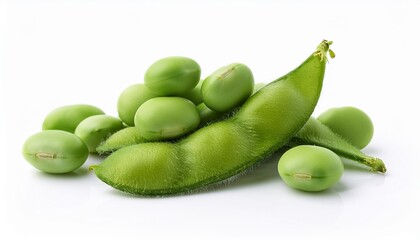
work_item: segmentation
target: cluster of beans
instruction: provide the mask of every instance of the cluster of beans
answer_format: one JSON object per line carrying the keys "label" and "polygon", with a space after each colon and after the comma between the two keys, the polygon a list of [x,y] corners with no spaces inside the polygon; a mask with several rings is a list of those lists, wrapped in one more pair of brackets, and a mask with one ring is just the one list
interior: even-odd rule
{"label": "cluster of beans", "polygon": [[94,106],[83,104],[77,104],[60,107],[50,112],[46,117],[42,125],[43,131],[35,134],[28,138],[24,144],[22,152],[26,160],[36,168],[42,171],[50,173],[66,173],[74,171],[83,165],[86,161],[90,153],[96,153],[96,147],[114,133],[124,128],[123,122],[119,119],[105,114],[102,110]]}
{"label": "cluster of beans", "polygon": [[[111,135],[128,126],[134,126],[142,137],[150,141],[165,141],[179,138],[193,132],[201,126],[221,118],[224,114],[240,106],[254,93],[263,88],[264,84],[254,84],[252,72],[246,65],[238,63],[231,64],[220,68],[200,82],[201,72],[199,64],[190,58],[182,57],[167,57],[157,61],[148,68],[145,74],[144,82],[130,86],[121,93],[117,104],[119,119],[105,114],[102,110],[90,105],[72,105],[59,108],[48,114],[43,123],[43,131],[30,137],[23,146],[23,154],[26,160],[39,170],[50,173],[66,173],[78,169],[86,160],[89,153],[96,153],[96,148]],[[281,156],[278,166],[278,171],[285,183],[292,187],[307,191],[318,191],[326,189],[338,182],[343,173],[343,165],[339,156],[327,148],[309,145],[294,146]],[[373,135],[373,126],[369,117],[361,110],[353,107],[332,108],[319,116],[318,121],[359,149],[364,148],[370,141]],[[210,142],[218,139],[209,139]]]}
{"label": "cluster of beans", "polygon": [[203,81],[200,81],[201,68],[195,60],[185,57],[168,57],[159,60],[152,64],[145,73],[144,84],[136,84],[128,87],[120,95],[117,106],[120,119],[107,115],[100,109],[94,106],[83,104],[63,106],[54,110],[47,115],[42,126],[43,131],[31,136],[25,143],[23,147],[23,154],[26,160],[39,170],[50,173],[66,173],[74,171],[84,164],[88,157],[89,153],[96,153],[96,148],[111,135],[127,126],[135,125],[142,137],[152,141],[168,140],[180,137],[194,131],[200,123],[205,123],[217,118],[232,109],[240,105],[252,94],[254,87],[253,75],[249,68],[243,64],[237,63],[228,65],[217,70]]}
{"label": "cluster of beans", "polygon": [[202,81],[200,81],[201,71],[199,64],[192,59],[185,57],[167,57],[157,61],[150,66],[145,73],[144,82],[130,86],[123,91],[118,100],[118,115],[129,126],[136,126],[142,136],[151,141],[169,140],[183,136],[197,129],[199,125],[217,118],[241,104],[252,94],[254,87],[254,80],[251,70],[244,64],[236,63],[225,66],[217,70]]}

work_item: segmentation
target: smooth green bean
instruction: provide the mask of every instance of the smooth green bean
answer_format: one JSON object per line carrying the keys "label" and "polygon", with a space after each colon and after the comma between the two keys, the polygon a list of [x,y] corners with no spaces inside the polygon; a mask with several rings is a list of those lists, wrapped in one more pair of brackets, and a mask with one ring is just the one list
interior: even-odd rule
{"label": "smooth green bean", "polygon": [[46,130],[33,135],[26,140],[23,146],[22,153],[25,159],[33,166],[41,171],[49,173],[66,173],[74,171],[83,165],[87,159],[89,154],[88,148],[80,138],[73,134],[66,131],[58,130]]}
{"label": "smooth green bean", "polygon": [[301,190],[308,191],[321,191],[329,188],[338,182],[342,175],[344,168],[342,163],[340,157],[330,150],[329,149],[317,146],[305,145],[301,145],[288,150],[281,157],[278,163],[278,172],[285,183],[291,187]]}
{"label": "smooth green bean", "polygon": [[144,82],[147,87],[153,91],[166,96],[178,96],[192,90],[196,86],[200,79],[201,69],[197,62],[190,58],[178,56],[169,57],[163,58],[153,63],[147,70],[144,77]]}
{"label": "smooth green bean", "polygon": [[360,149],[364,148],[368,145],[372,138],[374,133],[374,129],[372,121],[366,113],[359,109],[354,107],[346,106],[347,107],[332,108],[328,110],[321,114],[318,118],[319,121],[344,138],[349,142]]}
{"label": "smooth green bean", "polygon": [[97,115],[86,118],[76,127],[75,134],[83,140],[91,153],[96,153],[96,148],[111,135],[116,132],[124,128],[123,124],[121,120],[111,116],[107,115]]}
{"label": "smooth green bean", "polygon": [[43,122],[42,129],[45,130],[61,130],[73,133],[80,122],[88,117],[95,115],[101,115],[105,113],[102,110],[94,106],[85,104],[77,104],[73,105],[68,105],[57,108],[50,112],[46,117]]}

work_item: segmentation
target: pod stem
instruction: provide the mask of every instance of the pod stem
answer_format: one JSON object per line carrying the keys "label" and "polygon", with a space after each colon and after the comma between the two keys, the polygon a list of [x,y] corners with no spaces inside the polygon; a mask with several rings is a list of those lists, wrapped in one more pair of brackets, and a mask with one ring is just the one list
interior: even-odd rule
{"label": "pod stem", "polygon": [[359,160],[360,163],[366,165],[370,167],[372,171],[380,173],[385,173],[387,169],[386,168],[384,163],[381,159],[374,157],[367,156],[361,160]]}
{"label": "pod stem", "polygon": [[91,172],[89,171],[94,171],[98,166],[99,165],[91,165],[90,167],[89,165],[88,171]]}
{"label": "pod stem", "polygon": [[323,40],[317,47],[315,52],[314,53],[315,56],[319,56],[321,61],[325,60],[328,61],[327,52],[328,52],[330,57],[333,58],[335,58],[335,53],[329,48],[331,44],[332,46],[333,41]]}

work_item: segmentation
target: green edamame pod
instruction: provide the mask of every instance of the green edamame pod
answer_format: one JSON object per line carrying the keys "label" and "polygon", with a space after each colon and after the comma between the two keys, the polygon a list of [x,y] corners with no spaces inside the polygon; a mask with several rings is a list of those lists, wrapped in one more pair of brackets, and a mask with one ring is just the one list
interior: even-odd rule
{"label": "green edamame pod", "polygon": [[[357,162],[370,168],[371,171],[385,173],[386,169],[385,165],[381,159],[366,155],[354,146],[335,133],[312,116],[302,128],[287,144],[290,147],[301,145],[313,145],[325,147],[331,150],[340,156]],[[143,138],[135,127],[128,127],[114,134],[96,150],[100,153],[108,153],[113,152],[123,147],[129,146],[149,141]]]}
{"label": "green edamame pod", "polygon": [[105,113],[102,110],[94,106],[85,104],[77,104],[73,105],[69,105],[60,107],[55,109],[48,114],[45,119],[42,126],[42,130],[61,130],[73,133],[80,122],[88,117],[96,115],[101,115]]}
{"label": "green edamame pod", "polygon": [[100,164],[91,167],[99,179],[119,190],[142,195],[162,195],[175,194],[195,190],[227,179],[249,168],[284,145],[305,123],[312,113],[320,95],[327,59],[326,55],[331,42],[323,41],[309,58],[293,71],[269,84],[247,100],[237,114],[228,119],[210,125],[202,128],[176,143],[151,142],[124,147],[113,153]]}
{"label": "green edamame pod", "polygon": [[369,167],[372,171],[376,172],[385,173],[386,169],[385,165],[381,159],[369,156],[368,156],[363,153],[356,147],[351,144],[345,140],[340,136],[324,125],[318,120],[312,117],[311,117],[301,130],[296,134],[288,144],[290,146],[303,145],[308,144],[320,146],[327,148],[333,151],[337,154],[345,158],[351,159],[364,165]]}

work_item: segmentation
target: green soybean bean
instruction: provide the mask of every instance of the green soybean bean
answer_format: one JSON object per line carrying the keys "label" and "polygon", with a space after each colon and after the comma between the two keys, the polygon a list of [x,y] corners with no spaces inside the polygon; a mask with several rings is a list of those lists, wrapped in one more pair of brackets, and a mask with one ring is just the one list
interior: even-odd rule
{"label": "green soybean bean", "polygon": [[348,106],[346,107],[332,108],[326,111],[319,116],[318,119],[320,122],[327,126],[336,133],[340,135],[347,140],[352,144],[360,149],[366,147],[372,139],[374,131],[373,123],[367,114],[358,108]]}
{"label": "green soybean bean", "polygon": [[119,190],[142,195],[164,195],[181,193],[199,189],[214,183],[220,182],[244,171],[272,153],[287,142],[305,123],[309,118],[314,109],[320,94],[327,60],[326,55],[331,42],[323,41],[314,53],[297,68],[288,74],[268,84],[260,94],[256,94],[249,98],[238,112],[232,117],[200,129],[179,141],[175,142],[152,142],[139,144],[121,148],[110,155],[101,164],[90,167],[99,179]]}
{"label": "green soybean bean", "polygon": [[122,121],[114,117],[106,115],[95,115],[97,116],[92,116],[85,119],[78,125],[75,131],[75,135],[81,138],[85,143],[88,147],[90,153],[96,153],[96,149],[99,145],[101,143],[114,133],[124,128]]}
{"label": "green soybean bean", "polygon": [[329,149],[317,146],[305,145],[301,145],[293,148],[287,151],[282,155],[278,164],[278,171],[282,179],[288,186],[305,191],[321,191],[329,188],[338,182],[342,175],[344,168],[342,163],[340,157]]}
{"label": "green soybean bean", "polygon": [[119,117],[123,122],[129,126],[134,126],[134,117],[136,112],[141,105],[148,100],[154,98],[162,96],[161,94],[154,92],[149,89],[143,84],[135,84],[126,88],[120,95],[118,99],[117,108]]}
{"label": "green soybean bean", "polygon": [[189,91],[184,94],[181,94],[177,96],[185,98],[191,101],[196,105],[198,105],[202,103],[203,102],[201,94],[201,87],[203,82],[202,80],[190,91]]}
{"label": "green soybean bean", "polygon": [[218,112],[214,111],[206,106],[204,103],[202,103],[197,106],[197,107],[200,117],[200,123],[203,125],[209,124],[210,123],[221,119],[225,114],[223,113]]}
{"label": "green soybean bean", "polygon": [[86,118],[90,116],[105,114],[102,110],[94,106],[85,104],[78,104],[74,105],[70,105],[64,106],[57,108],[49,113],[46,117],[43,122],[42,129],[45,130],[61,130],[73,133],[79,123]]}
{"label": "green soybean bean", "polygon": [[356,147],[351,144],[315,118],[311,117],[308,121],[299,131],[289,142],[288,145],[293,147],[299,145],[315,145],[327,148],[333,151],[342,157],[349,159],[366,166],[372,171],[382,173],[386,173],[386,168],[384,163],[381,159],[374,157],[369,156],[363,153]]}
{"label": "green soybean bean", "polygon": [[147,70],[144,77],[144,82],[147,87],[153,91],[166,96],[184,94],[192,89],[196,86],[200,79],[201,69],[197,62],[190,58],[178,56],[174,56],[161,59],[152,64]]}
{"label": "green soybean bean", "polygon": [[204,80],[201,90],[203,101],[210,109],[220,112],[226,112],[240,105],[252,94],[254,86],[254,81],[252,72],[246,65],[238,63],[233,63],[217,70]]}
{"label": "green soybean bean", "polygon": [[145,138],[149,140],[163,140],[176,138],[184,135],[196,129],[200,122],[200,117],[195,105],[190,101],[184,98],[178,97],[159,97],[148,100],[140,106],[135,116],[135,125],[139,130],[140,134]]}
{"label": "green soybean bean", "polygon": [[265,83],[258,83],[254,85],[254,87],[253,94],[254,94],[266,85]]}
{"label": "green soybean bean", "polygon": [[[129,146],[141,143],[149,142],[151,141],[143,137],[137,127],[128,127],[119,131],[112,135],[96,149],[98,153],[102,154],[106,154],[111,153],[123,147]],[[214,122],[223,120],[229,116],[229,114],[216,112],[210,109],[202,103],[197,106],[200,117],[200,125],[197,127],[200,128],[206,126]]]}
{"label": "green soybean bean", "polygon": [[73,134],[65,131],[57,130],[46,130],[33,135],[27,139],[23,146],[22,153],[25,159],[33,166],[41,171],[49,173],[66,173],[74,171],[83,165],[87,159],[89,154],[88,148],[80,138]]}

